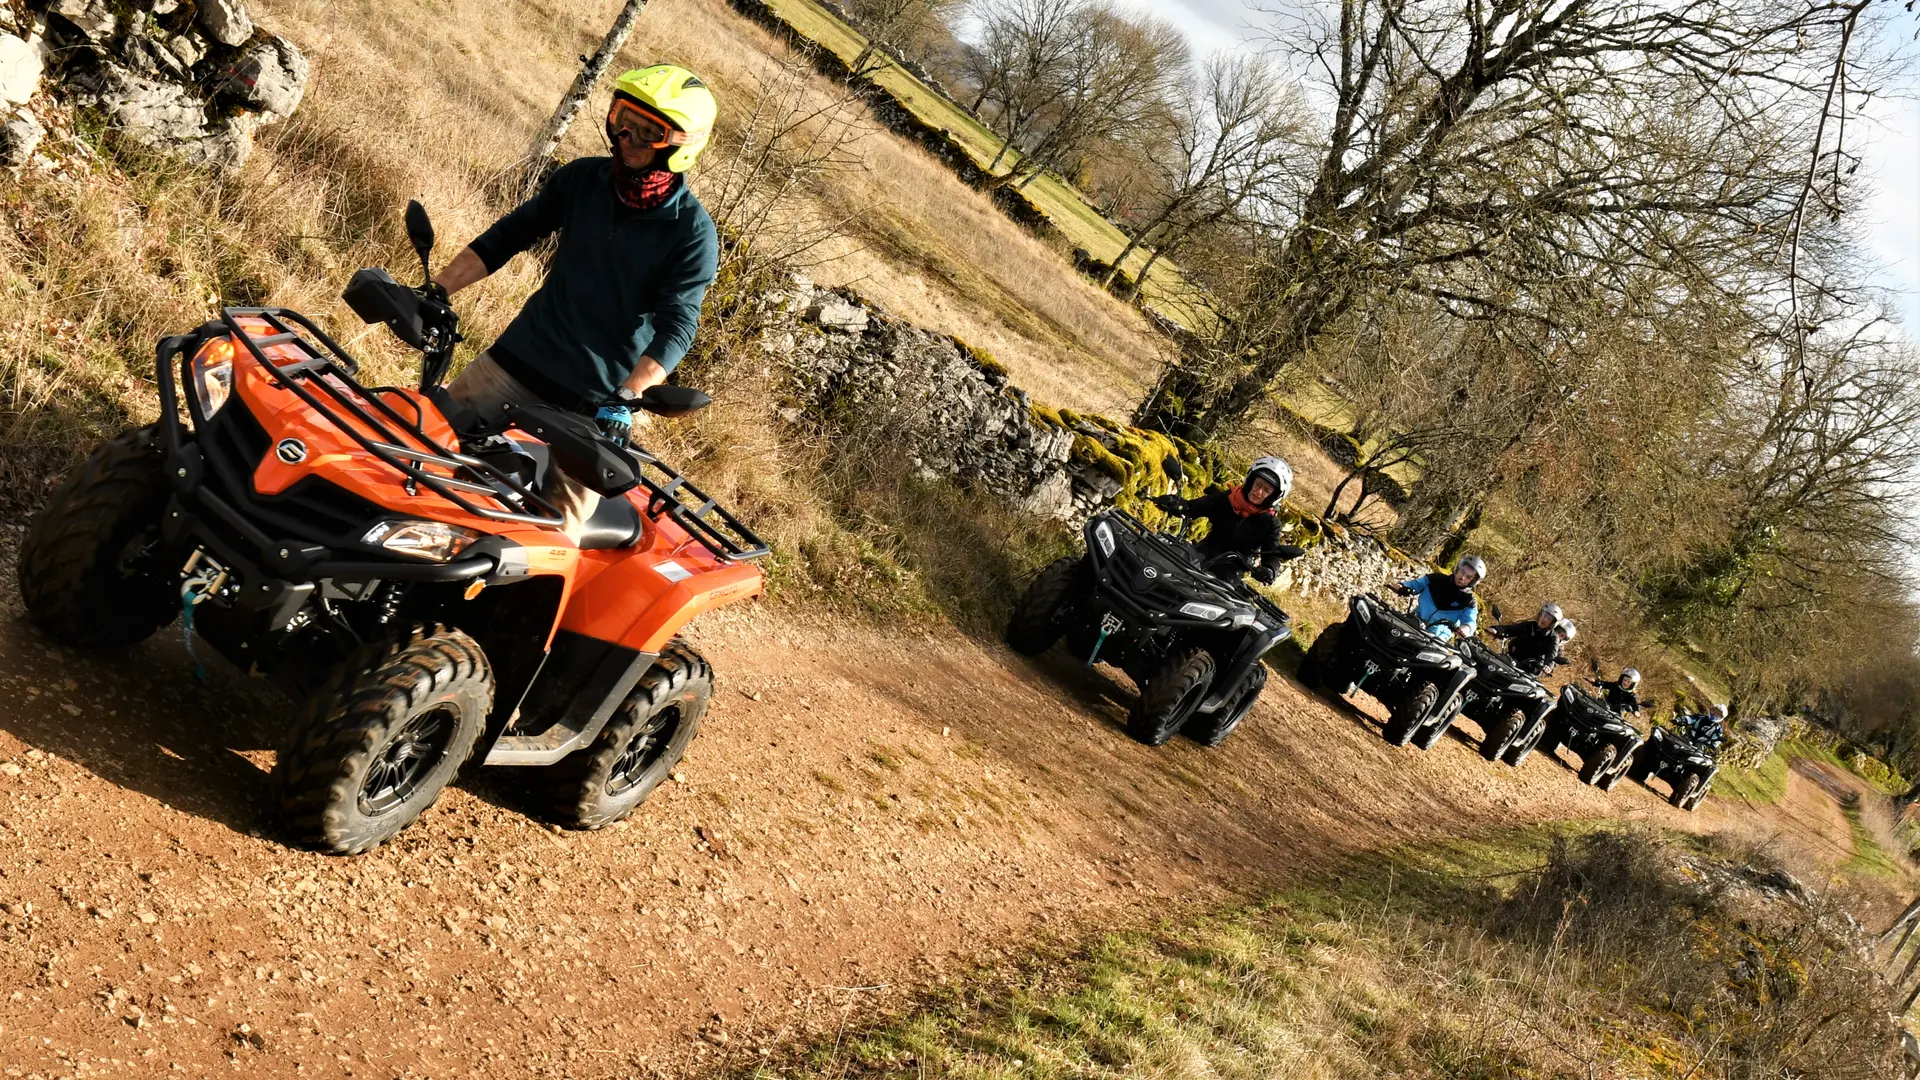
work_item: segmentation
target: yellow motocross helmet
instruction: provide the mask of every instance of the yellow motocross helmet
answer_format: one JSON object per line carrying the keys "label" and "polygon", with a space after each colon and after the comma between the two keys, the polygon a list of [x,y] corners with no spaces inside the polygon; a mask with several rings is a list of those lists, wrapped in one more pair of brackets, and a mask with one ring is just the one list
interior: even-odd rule
{"label": "yellow motocross helmet", "polygon": [[673,173],[683,173],[691,168],[708,142],[717,116],[717,102],[705,83],[691,71],[672,64],[657,64],[623,72],[615,81],[615,105],[624,96],[669,122],[680,137],[672,140],[676,148],[667,158],[667,168]]}

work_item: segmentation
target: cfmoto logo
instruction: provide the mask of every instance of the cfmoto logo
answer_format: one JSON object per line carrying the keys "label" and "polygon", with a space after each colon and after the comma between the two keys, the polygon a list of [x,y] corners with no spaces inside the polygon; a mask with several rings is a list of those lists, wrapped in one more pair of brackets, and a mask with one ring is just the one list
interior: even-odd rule
{"label": "cfmoto logo", "polygon": [[1149,565],[1143,568],[1143,576],[1150,580],[1156,579],[1160,574],[1156,567]]}
{"label": "cfmoto logo", "polygon": [[308,451],[304,443],[298,439],[292,438],[286,438],[277,443],[275,450],[276,456],[283,462],[289,464],[298,464],[306,459]]}

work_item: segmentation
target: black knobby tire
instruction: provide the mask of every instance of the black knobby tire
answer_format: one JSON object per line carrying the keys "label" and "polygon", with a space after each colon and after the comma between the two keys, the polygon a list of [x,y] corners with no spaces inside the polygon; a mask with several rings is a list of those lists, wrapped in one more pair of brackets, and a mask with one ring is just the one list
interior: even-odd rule
{"label": "black knobby tire", "polygon": [[1596,785],[1604,792],[1611,792],[1625,775],[1633,759],[1630,757],[1619,760],[1613,767],[1600,777]]}
{"label": "black knobby tire", "polygon": [[639,681],[591,746],[537,772],[548,814],[559,824],[578,829],[600,829],[626,818],[673,772],[696,734],[713,695],[713,677],[709,664],[690,647],[677,639],[670,643]]}
{"label": "black knobby tire", "polygon": [[1711,775],[1703,777],[1698,787],[1692,796],[1685,801],[1681,808],[1690,812],[1696,810],[1708,793],[1712,779]]}
{"label": "black knobby tire", "polygon": [[1268,680],[1267,669],[1263,663],[1257,663],[1251,670],[1236,698],[1226,703],[1215,713],[1196,718],[1183,727],[1183,733],[1196,742],[1210,748],[1218,747],[1230,736],[1249,713],[1261,694]]}
{"label": "black knobby tire", "polygon": [[1337,691],[1340,687],[1329,685],[1329,681],[1334,677],[1336,661],[1342,641],[1345,623],[1341,622],[1328,626],[1317,636],[1306,652],[1298,668],[1298,680],[1309,689],[1333,689]]}
{"label": "black knobby tire", "polygon": [[396,835],[429,808],[467,760],[484,728],[493,700],[493,676],[483,650],[468,634],[441,626],[414,626],[406,633],[362,649],[335,667],[325,684],[312,696],[306,713],[277,760],[273,773],[285,825],[296,841],[330,854],[359,854]]}
{"label": "black knobby tire", "polygon": [[1502,714],[1500,718],[1486,729],[1480,748],[1482,756],[1490,762],[1499,761],[1512,745],[1526,733],[1527,716],[1524,710],[1516,707]]}
{"label": "black knobby tire", "polygon": [[1544,719],[1536,722],[1534,729],[1529,731],[1502,753],[1502,760],[1508,765],[1516,768],[1522,765],[1533,752],[1540,741],[1545,735],[1546,723]]}
{"label": "black knobby tire", "polygon": [[1393,746],[1407,746],[1426,719],[1438,705],[1439,686],[1430,680],[1421,682],[1406,693],[1391,707],[1389,719],[1383,729],[1383,737]]}
{"label": "black knobby tire", "polygon": [[1130,737],[1149,746],[1160,746],[1173,737],[1191,719],[1207,692],[1215,673],[1215,660],[1206,650],[1190,648],[1170,655],[1146,681],[1128,719],[1127,732]]}
{"label": "black knobby tire", "polygon": [[1616,744],[1609,742],[1595,748],[1583,759],[1578,776],[1583,783],[1594,785],[1603,779],[1618,759],[1619,749]]}
{"label": "black knobby tire", "polygon": [[1444,708],[1439,716],[1417,734],[1414,742],[1421,751],[1431,751],[1453,727],[1456,711],[1457,700],[1448,707]]}
{"label": "black knobby tire", "polygon": [[1005,633],[1006,643],[1015,651],[1025,655],[1038,655],[1055,643],[1064,631],[1059,618],[1060,609],[1079,585],[1084,560],[1079,556],[1068,556],[1054,561],[1040,571],[1014,606]]}
{"label": "black knobby tire", "polygon": [[85,649],[112,649],[138,644],[171,621],[179,609],[170,574],[156,562],[160,528],[170,492],[165,476],[165,459],[151,426],[127,431],[100,446],[56,488],[27,531],[17,566],[19,590],[32,620],[44,633],[65,645]]}
{"label": "black knobby tire", "polygon": [[1689,771],[1680,780],[1675,783],[1669,797],[1670,804],[1677,808],[1691,811],[1694,807],[1687,804],[1691,798],[1697,806],[1697,800],[1693,798],[1703,786],[1699,772]]}
{"label": "black knobby tire", "polygon": [[1635,756],[1626,774],[1630,780],[1643,784],[1648,783],[1655,765],[1654,757],[1651,753],[1644,751]]}

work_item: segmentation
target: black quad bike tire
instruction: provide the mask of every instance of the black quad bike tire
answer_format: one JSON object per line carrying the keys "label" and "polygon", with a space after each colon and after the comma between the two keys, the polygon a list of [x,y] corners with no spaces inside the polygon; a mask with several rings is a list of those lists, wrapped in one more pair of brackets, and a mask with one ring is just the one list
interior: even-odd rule
{"label": "black quad bike tire", "polygon": [[1596,785],[1603,780],[1619,759],[1619,746],[1611,741],[1594,748],[1588,755],[1583,757],[1578,775],[1581,782],[1590,785]]}
{"label": "black quad bike tire", "polygon": [[1249,713],[1263,691],[1269,677],[1264,663],[1257,663],[1251,670],[1237,697],[1212,714],[1197,717],[1183,727],[1182,733],[1202,746],[1213,748],[1220,746],[1236,729]]}
{"label": "black quad bike tire", "polygon": [[1655,765],[1652,754],[1644,752],[1636,755],[1626,774],[1629,779],[1644,785],[1648,783],[1652,775]]}
{"label": "black quad bike tire", "polygon": [[494,693],[493,673],[481,647],[464,632],[437,625],[415,625],[405,632],[359,650],[338,665],[315,694],[274,765],[273,778],[286,828],[296,841],[323,852],[346,855],[363,853],[391,838],[429,809],[467,761],[486,725]]}
{"label": "black quad bike tire", "polygon": [[1333,675],[1335,662],[1341,647],[1345,624],[1341,622],[1330,625],[1320,632],[1306,652],[1298,668],[1298,678],[1302,685],[1310,689],[1338,691],[1340,687],[1330,685],[1329,681]]}
{"label": "black quad bike tire", "polygon": [[1527,726],[1527,716],[1524,710],[1516,707],[1504,713],[1486,729],[1480,747],[1481,755],[1489,762],[1498,762],[1512,745],[1525,734]]}
{"label": "black quad bike tire", "polygon": [[1596,785],[1602,792],[1611,792],[1626,774],[1633,760],[1632,756],[1620,760],[1604,775],[1600,777]]}
{"label": "black quad bike tire", "polygon": [[1681,779],[1675,782],[1668,800],[1673,807],[1691,811],[1697,804],[1697,798],[1691,806],[1687,804],[1703,786],[1699,772],[1689,770]]}
{"label": "black quad bike tire", "polygon": [[1547,723],[1544,719],[1536,723],[1540,732],[1529,737],[1525,733],[1512,745],[1502,751],[1501,760],[1511,767],[1519,768],[1535,750],[1541,740],[1545,738]]}
{"label": "black quad bike tire", "polygon": [[539,771],[538,781],[550,819],[569,828],[601,829],[627,817],[672,773],[699,729],[715,688],[711,668],[695,650],[677,639],[671,642],[632,690],[591,746]]}
{"label": "black quad bike tire", "polygon": [[1189,648],[1170,655],[1145,682],[1128,718],[1126,733],[1135,740],[1150,746],[1160,746],[1172,738],[1192,717],[1206,694],[1215,673],[1215,660],[1205,649]]}
{"label": "black quad bike tire", "polygon": [[127,431],[101,445],[60,483],[30,525],[16,566],[20,593],[33,622],[50,637],[70,647],[92,650],[123,648],[142,641],[173,620],[179,608],[172,581],[163,567],[148,565],[170,495],[163,453],[152,426]]}
{"label": "black quad bike tire", "polygon": [[1450,706],[1442,710],[1442,714],[1426,727],[1417,733],[1414,743],[1423,751],[1431,751],[1454,726],[1457,709],[1457,697]]}
{"label": "black quad bike tire", "polygon": [[1067,556],[1056,560],[1040,570],[1013,608],[1005,633],[1005,639],[1010,648],[1023,655],[1034,656],[1044,652],[1061,637],[1065,629],[1059,622],[1058,615],[1061,607],[1079,584],[1084,560],[1079,556]]}
{"label": "black quad bike tire", "polygon": [[1404,747],[1410,743],[1422,723],[1438,705],[1439,685],[1428,679],[1412,688],[1390,708],[1389,718],[1383,728],[1383,736],[1391,745]]}

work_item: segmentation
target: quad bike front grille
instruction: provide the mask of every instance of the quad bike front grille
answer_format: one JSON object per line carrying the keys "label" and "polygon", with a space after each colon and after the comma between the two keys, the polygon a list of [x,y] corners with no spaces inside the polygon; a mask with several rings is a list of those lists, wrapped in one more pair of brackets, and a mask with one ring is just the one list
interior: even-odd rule
{"label": "quad bike front grille", "polygon": [[388,513],[385,509],[319,477],[307,476],[277,495],[265,496],[255,492],[249,478],[268,450],[271,439],[253,415],[242,407],[224,410],[202,428],[200,444],[209,466],[231,500],[246,508],[250,515],[276,527],[283,535],[303,537],[336,546],[353,543],[373,521]]}

